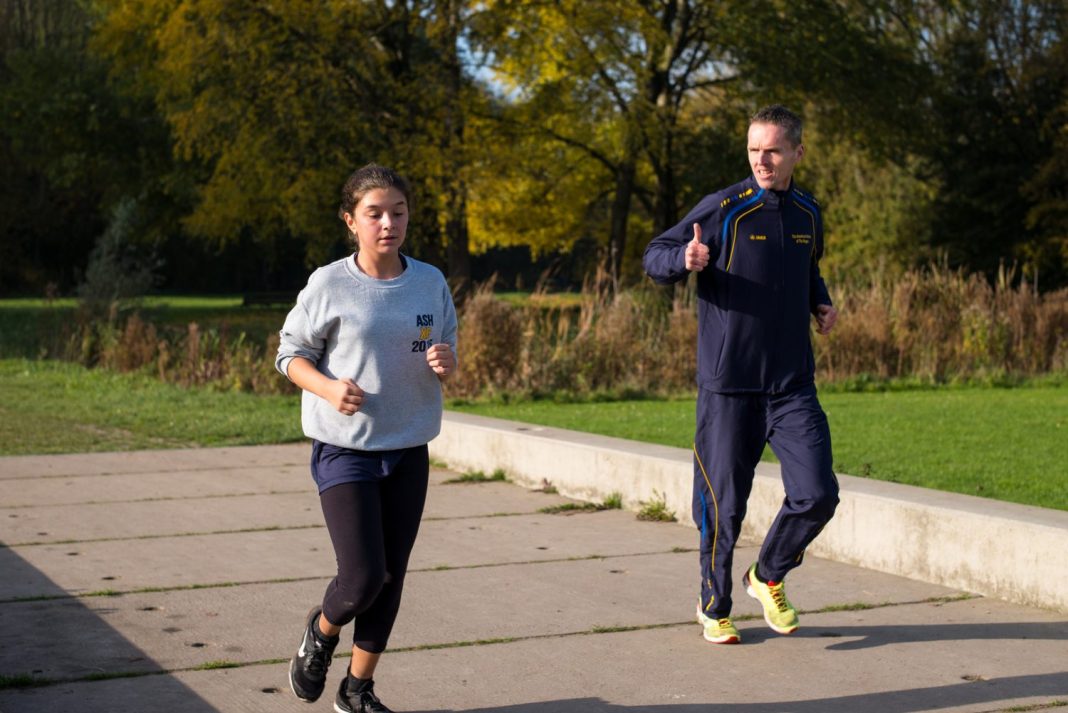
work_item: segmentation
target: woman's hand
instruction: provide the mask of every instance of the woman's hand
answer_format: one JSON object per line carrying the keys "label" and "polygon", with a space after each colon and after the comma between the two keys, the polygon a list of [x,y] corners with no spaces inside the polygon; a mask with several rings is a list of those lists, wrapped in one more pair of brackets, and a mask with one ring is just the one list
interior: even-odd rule
{"label": "woman's hand", "polygon": [[451,374],[455,369],[456,363],[455,355],[448,343],[441,342],[433,345],[426,352],[427,362],[430,367],[440,378],[444,378]]}
{"label": "woman's hand", "polygon": [[360,410],[365,395],[363,390],[350,378],[344,378],[331,381],[324,389],[323,397],[339,412],[347,416],[353,415]]}

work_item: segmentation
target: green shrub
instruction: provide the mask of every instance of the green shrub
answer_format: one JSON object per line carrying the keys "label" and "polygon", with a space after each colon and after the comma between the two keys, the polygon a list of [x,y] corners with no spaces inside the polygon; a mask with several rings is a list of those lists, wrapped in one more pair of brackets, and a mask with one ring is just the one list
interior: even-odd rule
{"label": "green shrub", "polygon": [[637,515],[637,519],[647,521],[674,522],[677,520],[675,513],[668,509],[664,494],[654,490],[653,495],[649,500],[640,502],[641,507]]}

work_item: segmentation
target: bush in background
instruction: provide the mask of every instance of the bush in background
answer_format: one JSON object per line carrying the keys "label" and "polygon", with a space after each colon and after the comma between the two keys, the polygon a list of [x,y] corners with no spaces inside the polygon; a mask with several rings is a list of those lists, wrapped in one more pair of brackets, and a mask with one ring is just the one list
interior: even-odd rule
{"label": "bush in background", "polygon": [[813,338],[820,380],[830,383],[861,377],[883,379],[907,377],[937,383],[971,380],[1014,379],[1068,371],[1068,288],[1043,295],[1023,281],[1014,285],[1010,271],[1003,270],[993,285],[981,276],[933,266],[908,272],[893,283],[882,282],[856,288],[832,288],[832,298],[842,314],[835,329],[827,338]]}
{"label": "bush in background", "polygon": [[694,295],[688,290],[667,291],[651,286],[616,292],[608,271],[599,268],[586,282],[577,302],[570,304],[551,303],[538,292],[519,306],[502,302],[484,285],[460,309],[458,374],[445,385],[448,396],[463,398],[494,397],[533,397],[586,398],[599,395],[612,396],[662,395],[693,387],[695,368],[696,323],[693,315]]}
{"label": "bush in background", "polygon": [[[832,298],[841,313],[836,329],[828,337],[813,335],[819,382],[826,384],[910,379],[932,384],[965,381],[1008,382],[1049,374],[1068,374],[1068,288],[1043,295],[1004,269],[993,285],[981,276],[932,265],[905,273],[895,280],[832,288]],[[519,306],[504,304],[487,289],[476,294],[462,310],[459,340],[460,366],[457,377],[446,385],[449,396],[464,398],[509,395],[521,397],[668,396],[693,393],[696,370],[696,299],[692,284],[669,291],[647,285],[616,293],[603,270],[586,282],[578,306],[544,309],[535,298]]]}
{"label": "bush in background", "polygon": [[187,386],[209,386],[221,389],[266,394],[286,393],[297,389],[273,367],[279,338],[271,334],[262,346],[248,341],[244,332],[231,336],[226,328],[202,330],[196,322],[189,323],[184,330],[170,329],[161,332],[154,324],[144,321],[136,311],[120,322],[77,322],[68,340],[65,358],[89,366],[98,366],[122,372],[142,371],[153,374],[162,381]]}
{"label": "bush in background", "polygon": [[[519,302],[494,295],[491,282],[476,289],[459,310],[459,370],[446,384],[446,395],[456,398],[546,398],[567,399],[660,397],[693,394],[696,366],[696,300],[693,284],[664,289],[648,284],[616,291],[606,270],[597,270],[579,294],[565,300],[540,290]],[[901,379],[933,384],[966,381],[1005,383],[1051,374],[1068,374],[1068,289],[1042,294],[1004,270],[995,282],[933,265],[905,273],[897,279],[833,288],[832,297],[841,314],[833,334],[813,337],[820,383],[853,387]],[[144,371],[170,383],[263,393],[283,393],[297,390],[272,367],[279,340],[275,332],[262,341],[250,340],[243,331],[233,334],[225,322],[205,329],[197,323],[153,324],[138,313],[112,310],[108,319],[96,319],[84,308],[67,321],[42,317],[41,322],[51,327],[46,341],[20,348],[119,371]],[[37,333],[13,324],[27,338]]]}
{"label": "bush in background", "polygon": [[131,238],[138,230],[139,211],[136,200],[124,197],[114,209],[108,227],[97,240],[90,254],[84,278],[77,288],[80,306],[95,319],[107,318],[109,322],[114,322],[123,304],[149,292],[158,282],[156,270],[159,266],[151,250],[147,251]]}

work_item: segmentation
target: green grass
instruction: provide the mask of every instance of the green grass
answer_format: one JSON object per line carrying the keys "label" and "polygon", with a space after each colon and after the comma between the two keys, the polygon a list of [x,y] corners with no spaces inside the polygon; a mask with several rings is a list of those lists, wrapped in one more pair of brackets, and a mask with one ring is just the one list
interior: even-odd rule
{"label": "green grass", "polygon": [[443,481],[444,484],[463,484],[493,482],[507,482],[507,474],[501,469],[496,469],[492,474],[488,476],[481,471],[473,471],[461,474],[457,477]]}
{"label": "green grass", "polygon": [[[1051,508],[1068,509],[1068,386],[1054,382],[1014,388],[948,388],[857,393],[829,391],[820,396],[831,423],[837,472]],[[267,396],[176,387],[143,375],[121,374],[54,361],[4,359],[0,361],[0,455],[277,443],[301,440],[299,399],[295,395]],[[579,403],[533,402],[455,404],[454,410],[686,448],[691,447],[694,422],[693,399]],[[505,477],[504,472],[481,476],[496,481]]]}
{"label": "green grass", "polygon": [[606,509],[601,505],[594,503],[578,503],[570,502],[557,505],[543,507],[538,509],[538,513],[549,514],[556,514],[582,512],[594,512]]}
{"label": "green grass", "polygon": [[0,359],[0,455],[128,450],[132,449],[264,444],[302,440],[298,395],[268,396],[181,388],[144,376],[88,369],[64,362]]}
{"label": "green grass", "polygon": [[193,670],[202,671],[223,669],[234,668],[238,668],[242,666],[240,663],[227,660],[217,660],[203,663],[193,667]]}
{"label": "green grass", "polygon": [[581,293],[564,292],[544,293],[535,293],[510,291],[512,292],[496,292],[493,296],[511,305],[534,307],[545,309],[571,309],[581,306],[583,298]]}
{"label": "green grass", "polygon": [[0,690],[17,689],[44,686],[53,682],[49,679],[28,674],[15,674],[13,675],[0,675]]}
{"label": "green grass", "polygon": [[[1068,387],[1051,385],[1014,388],[952,388],[866,393],[824,392],[820,397],[831,424],[836,471],[844,473],[1068,511]],[[453,410],[685,448],[692,447],[695,402],[690,399],[561,404],[547,401],[451,405]],[[764,458],[775,460],[769,449]]]}
{"label": "green grass", "polygon": [[654,491],[652,497],[648,500],[639,502],[640,508],[637,515],[637,519],[642,520],[658,522],[673,522],[677,521],[674,511],[669,510],[666,503],[664,494]]}

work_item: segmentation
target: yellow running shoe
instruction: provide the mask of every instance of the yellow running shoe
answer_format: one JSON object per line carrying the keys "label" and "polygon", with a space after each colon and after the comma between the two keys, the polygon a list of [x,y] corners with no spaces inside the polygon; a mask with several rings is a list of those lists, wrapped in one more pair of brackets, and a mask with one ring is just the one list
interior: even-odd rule
{"label": "yellow running shoe", "polygon": [[748,595],[759,601],[762,606],[765,620],[769,627],[779,634],[787,635],[798,629],[799,621],[797,613],[787,597],[782,582],[775,582],[761,583],[754,574],[758,564],[754,563],[745,574],[743,581]]}
{"label": "yellow running shoe", "polygon": [[703,638],[711,643],[724,644],[737,644],[741,642],[741,637],[739,632],[728,617],[716,619],[707,616],[702,612],[699,602],[696,613],[698,622],[703,626]]}

